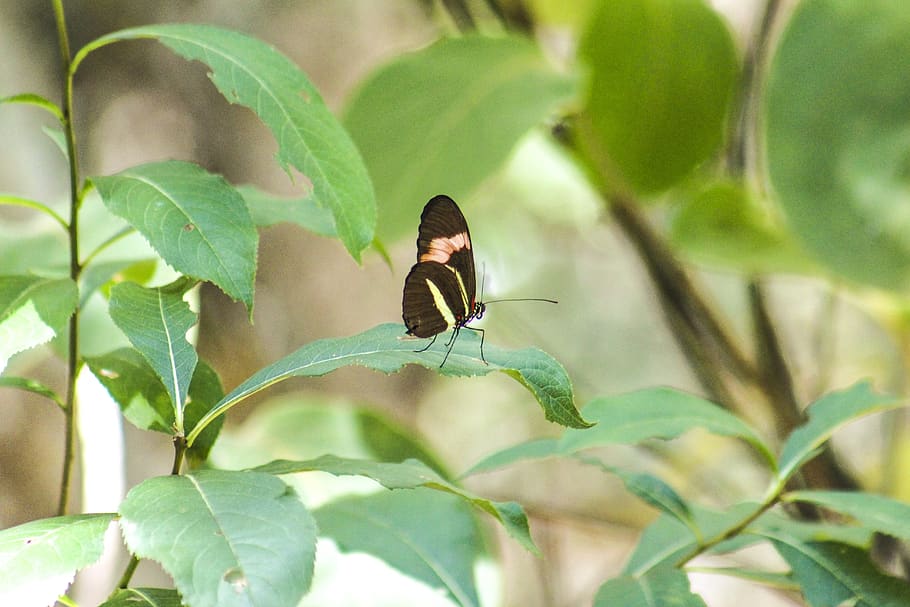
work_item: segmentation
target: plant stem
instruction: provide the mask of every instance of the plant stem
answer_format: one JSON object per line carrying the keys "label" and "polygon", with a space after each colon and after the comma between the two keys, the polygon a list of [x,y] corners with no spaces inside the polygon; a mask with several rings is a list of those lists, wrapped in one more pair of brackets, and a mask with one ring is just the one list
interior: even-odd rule
{"label": "plant stem", "polygon": [[681,568],[688,562],[726,540],[738,535],[768,510],[777,503],[779,492],[767,500],[751,514],[741,521],[710,539],[700,543],[684,556],[676,563],[675,567]]}
{"label": "plant stem", "polygon": [[117,589],[126,589],[139,563],[139,557],[132,555],[120,579],[117,584]]}
{"label": "plant stem", "polygon": [[[67,144],[70,178],[70,216],[68,228],[70,255],[70,278],[74,281],[78,281],[81,271],[78,242],[79,228],[78,216],[81,199],[75,133],[73,123],[73,107],[71,63],[71,55],[62,0],[52,0],[61,55],[61,64],[63,75],[63,127]],[[57,513],[62,515],[67,512],[76,444],[76,380],[79,369],[78,327],[79,323],[79,312],[78,307],[70,318],[68,338],[66,389],[64,414],[65,418],[65,444],[63,468]]]}

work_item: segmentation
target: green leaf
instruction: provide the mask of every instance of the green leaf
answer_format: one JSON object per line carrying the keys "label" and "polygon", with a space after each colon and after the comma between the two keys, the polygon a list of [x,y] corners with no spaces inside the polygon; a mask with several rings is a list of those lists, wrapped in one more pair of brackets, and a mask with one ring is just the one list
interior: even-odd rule
{"label": "green leaf", "polygon": [[42,126],[42,131],[55,145],[61,153],[64,159],[68,162],[68,153],[66,137],[62,129],[58,127],[54,127]]}
{"label": "green leaf", "polygon": [[815,266],[781,226],[774,223],[755,198],[739,184],[724,181],[711,184],[687,197],[682,203],[673,220],[670,237],[673,245],[694,261],[710,266],[752,273],[792,272],[809,273],[815,271]]}
{"label": "green leaf", "polygon": [[708,607],[701,598],[691,592],[688,577],[683,571],[668,567],[652,570],[641,576],[623,576],[611,579],[601,586],[594,599],[593,607],[613,607],[619,605],[626,607],[663,607],[667,606],[680,607]]}
{"label": "green leaf", "polygon": [[910,215],[908,211],[908,156],[910,149],[910,79],[905,78],[910,57],[910,12],[903,0],[809,0],[798,4],[783,33],[769,73],[765,96],[767,167],[776,194],[794,232],[823,265],[850,280],[904,292],[910,283]]}
{"label": "green leaf", "polygon": [[[65,234],[68,229],[68,224],[66,220],[61,217],[58,213],[48,206],[37,201],[21,197],[7,194],[0,194],[0,205],[15,206],[37,210],[43,213],[54,220]],[[33,235],[30,239],[34,239]]]}
{"label": "green leaf", "polygon": [[613,188],[631,188],[642,193],[658,192],[675,184],[716,151],[722,140],[727,114],[737,77],[737,58],[732,37],[720,16],[700,0],[613,0],[599,3],[580,42],[579,55],[589,68],[589,87],[579,123],[582,145],[598,171],[604,175]]}
{"label": "green leaf", "polygon": [[874,393],[869,383],[864,381],[844,390],[827,394],[808,407],[809,421],[794,431],[784,443],[780,457],[778,480],[783,483],[803,464],[814,457],[837,428],[846,423],[862,416],[903,406],[903,402],[895,397]]}
{"label": "green leaf", "polygon": [[651,388],[614,396],[595,398],[584,407],[585,416],[596,422],[597,426],[589,431],[567,430],[561,440],[561,449],[567,453],[608,444],[634,444],[651,438],[672,439],[696,427],[718,435],[742,438],[760,454],[773,469],[776,461],[770,449],[751,427],[734,415],[706,400],[688,393],[668,388]]}
{"label": "green leaf", "polygon": [[179,272],[214,283],[232,298],[242,301],[252,311],[258,236],[243,199],[238,192],[221,177],[207,172],[199,166],[187,162],[167,161],[132,167],[113,176],[91,178],[105,205],[113,213],[125,219],[145,237],[166,262]]}
{"label": "green leaf", "polygon": [[521,507],[513,502],[496,502],[476,496],[448,482],[426,465],[416,460],[409,460],[399,463],[380,462],[343,458],[331,455],[325,455],[312,460],[304,461],[277,460],[253,469],[255,471],[278,475],[312,471],[321,471],[336,475],[350,475],[365,476],[372,479],[390,489],[409,489],[424,487],[457,495],[497,519],[509,534],[528,550],[537,555],[538,551],[531,538],[527,518]]}
{"label": "green leaf", "polygon": [[[118,404],[125,418],[139,429],[161,432],[171,436],[175,436],[175,411],[166,388],[146,359],[138,351],[131,348],[122,348],[101,356],[85,358],[90,369]],[[190,430],[224,395],[218,375],[203,361],[198,361],[189,386],[187,404],[185,408],[185,427]],[[201,433],[198,440],[189,448],[188,455],[196,461],[205,460],[221,428],[224,418],[218,418]]]}
{"label": "green leaf", "polygon": [[422,205],[435,194],[446,193],[457,200],[465,198],[486,178],[502,165],[519,139],[575,95],[575,80],[557,72],[544,59],[531,41],[516,37],[489,38],[471,35],[440,41],[424,49],[399,57],[373,74],[353,96],[343,119],[363,154],[375,184],[382,211],[379,239],[391,241],[412,227]]}
{"label": "green leaf", "polygon": [[0,387],[13,388],[23,390],[48,398],[58,405],[61,409],[65,407],[63,398],[53,390],[40,382],[28,378],[9,376],[0,376]]}
{"label": "green leaf", "polygon": [[771,540],[775,548],[791,567],[793,576],[800,585],[804,596],[812,607],[828,607],[850,601],[856,607],[898,607],[909,604],[910,598],[910,586],[906,581],[886,575],[876,568],[868,552],[851,546],[832,542],[804,542],[782,535]]}
{"label": "green leaf", "polygon": [[182,297],[183,289],[166,287],[150,289],[125,281],[112,288],[110,302],[110,314],[115,323],[126,335],[135,348],[141,353],[164,384],[174,409],[177,433],[183,433],[185,424],[183,412],[190,381],[198,360],[195,350],[185,337],[187,332],[198,320]]}
{"label": "green leaf", "polygon": [[[253,412],[238,425],[221,434],[212,457],[217,467],[232,469],[250,467],[280,458],[297,459],[310,459],[328,453],[350,458],[371,459],[377,461],[401,461],[405,459],[419,459],[447,479],[449,475],[437,456],[424,446],[413,430],[399,425],[387,416],[371,408],[354,406],[346,400],[313,393],[291,393],[277,396],[258,404]],[[298,493],[302,493],[300,485],[294,485]]]}
{"label": "green leaf", "polygon": [[99,289],[108,297],[113,283],[127,280],[140,284],[145,284],[152,278],[157,266],[157,259],[126,259],[95,263],[87,267],[82,275],[82,285],[80,299],[80,305],[84,305],[92,294]]}
{"label": "green leaf", "polygon": [[30,93],[24,93],[0,98],[0,104],[7,103],[16,104],[31,105],[45,110],[54,116],[60,122],[64,121],[63,113],[59,106],[47,99],[39,95]]}
{"label": "green leaf", "polygon": [[574,454],[582,450],[612,444],[634,444],[653,438],[668,439],[675,438],[694,428],[702,428],[715,434],[742,438],[760,453],[773,470],[776,466],[776,460],[770,449],[749,425],[713,403],[687,393],[667,388],[652,388],[614,396],[595,398],[584,407],[584,415],[596,425],[590,429],[568,429],[561,438],[536,440],[508,448],[489,456],[471,468],[465,475],[486,471],[525,459]]}
{"label": "green leaf", "polygon": [[71,279],[50,279],[33,276],[0,276],[0,372],[4,369],[10,357],[17,353],[45,343],[57,336],[75,310],[79,291]]}
{"label": "green leaf", "polygon": [[[346,366],[357,365],[387,373],[398,371],[404,364],[416,364],[437,369],[446,352],[442,343],[425,352],[417,352],[426,341],[406,338],[404,325],[387,323],[351,337],[323,339],[308,344],[280,360],[262,369],[234,389],[200,423],[201,427],[247,397],[289,377],[317,377]],[[583,427],[590,425],[580,415],[575,407],[571,384],[564,368],[553,358],[538,349],[508,351],[486,343],[484,349],[487,365],[480,358],[479,337],[465,330],[460,335],[444,367],[438,370],[442,375],[465,376],[484,375],[494,371],[501,371],[513,377],[532,392],[542,407],[547,419],[566,426]],[[190,444],[195,438],[195,431],[186,436]]]}
{"label": "green leaf", "polygon": [[416,489],[408,492],[397,491],[345,498],[331,502],[314,512],[321,536],[331,537],[344,552],[363,552],[376,556],[403,573],[445,593],[463,607],[477,607],[479,603],[474,577],[474,561],[485,552],[483,541],[470,510],[463,501],[454,496],[424,489]]}
{"label": "green leaf", "polygon": [[121,527],[128,547],[137,556],[158,561],[171,576],[185,603],[194,607],[222,607],[260,605],[293,607],[308,588],[312,580],[316,532],[314,521],[292,490],[279,479],[262,473],[207,470],[186,475],[150,478],[132,489],[121,506]]}
{"label": "green leaf", "polygon": [[358,263],[361,251],[373,240],[377,213],[373,188],[361,157],[347,133],[333,116],[306,75],[285,56],[269,45],[245,35],[208,26],[189,24],[160,24],[128,29],[106,35],[85,46],[74,58],[72,70],[76,70],[82,59],[92,50],[119,40],[154,38],[187,60],[199,60],[209,67],[212,81],[229,102],[243,105],[253,110],[274,135],[278,145],[278,162],[290,173],[290,166],[302,173],[301,180],[306,188],[311,184],[317,200],[332,211],[339,238]]}
{"label": "green leaf", "polygon": [[0,604],[22,606],[52,604],[58,596],[64,593],[74,577],[76,571],[97,561],[102,555],[105,531],[116,515],[107,513],[64,516],[37,520],[0,531]]}
{"label": "green leaf", "polygon": [[292,223],[321,236],[337,237],[333,216],[330,210],[321,205],[311,191],[307,196],[294,198],[280,197],[264,192],[252,186],[240,186],[236,189],[241,193],[251,214],[253,222],[258,226],[268,226],[280,223]]}
{"label": "green leaf", "polygon": [[782,500],[790,502],[809,502],[848,515],[856,520],[863,526],[876,531],[910,541],[910,504],[879,495],[857,492],[829,491],[807,491],[790,492],[783,495]]}
{"label": "green leaf", "polygon": [[127,588],[118,590],[107,600],[98,607],[184,607],[177,591],[172,589],[146,588]]}
{"label": "green leaf", "polygon": [[799,586],[794,580],[791,573],[779,573],[740,567],[700,567],[686,566],[686,573],[695,573],[715,575],[722,575],[756,583],[773,588],[795,592],[799,591]]}
{"label": "green leaf", "polygon": [[[653,523],[646,528],[629,560],[623,569],[624,574],[640,576],[651,570],[675,566],[680,559],[691,552],[697,545],[699,538],[712,538],[727,531],[753,514],[761,506],[751,503],[740,503],[725,511],[718,511],[694,505],[690,509],[695,525],[687,525],[675,516],[663,514]],[[717,547],[717,552],[723,552],[726,547],[722,544]],[[745,541],[754,543],[759,539],[753,538]],[[695,535],[696,529],[700,534]]]}

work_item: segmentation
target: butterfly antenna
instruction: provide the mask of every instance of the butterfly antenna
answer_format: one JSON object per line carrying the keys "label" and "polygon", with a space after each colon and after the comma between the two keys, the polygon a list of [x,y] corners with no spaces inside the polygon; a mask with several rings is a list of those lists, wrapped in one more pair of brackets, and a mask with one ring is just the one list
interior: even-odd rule
{"label": "butterfly antenna", "polygon": [[556,300],[544,298],[508,298],[506,299],[502,299],[494,300],[483,302],[485,304],[504,302],[534,301],[550,303],[554,304],[558,304],[558,301]]}

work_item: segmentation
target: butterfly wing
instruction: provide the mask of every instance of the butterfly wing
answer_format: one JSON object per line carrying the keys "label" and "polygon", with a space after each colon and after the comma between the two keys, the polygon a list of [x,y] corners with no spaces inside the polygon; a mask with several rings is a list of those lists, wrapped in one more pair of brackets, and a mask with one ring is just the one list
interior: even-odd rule
{"label": "butterfly wing", "polygon": [[424,261],[414,265],[406,278],[403,295],[403,317],[408,334],[423,338],[431,337],[466,322],[469,309],[467,295],[457,273],[447,265],[432,261]]}
{"label": "butterfly wing", "polygon": [[432,261],[445,265],[455,272],[459,281],[463,286],[468,302],[467,306],[469,310],[473,309],[476,291],[475,268],[470,234],[466,220],[456,203],[449,196],[439,195],[431,199],[426,205],[422,213],[417,242],[417,263]]}

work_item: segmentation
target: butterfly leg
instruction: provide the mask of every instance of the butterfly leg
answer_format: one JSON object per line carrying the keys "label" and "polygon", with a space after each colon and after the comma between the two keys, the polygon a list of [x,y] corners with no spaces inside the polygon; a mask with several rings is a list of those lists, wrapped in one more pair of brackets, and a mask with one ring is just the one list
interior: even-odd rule
{"label": "butterfly leg", "polygon": [[466,325],[462,328],[464,328],[480,333],[481,338],[480,349],[480,353],[481,359],[484,364],[488,364],[484,357],[483,348],[485,334],[485,330],[482,328],[471,327]]}
{"label": "butterfly leg", "polygon": [[457,326],[454,328],[452,336],[446,344],[447,350],[444,358],[440,366],[441,369],[446,361],[454,346],[455,341],[462,326]]}
{"label": "butterfly leg", "polygon": [[426,351],[435,343],[437,336],[438,338],[438,334],[435,334],[432,339],[424,348],[417,350],[413,351],[418,353]]}

